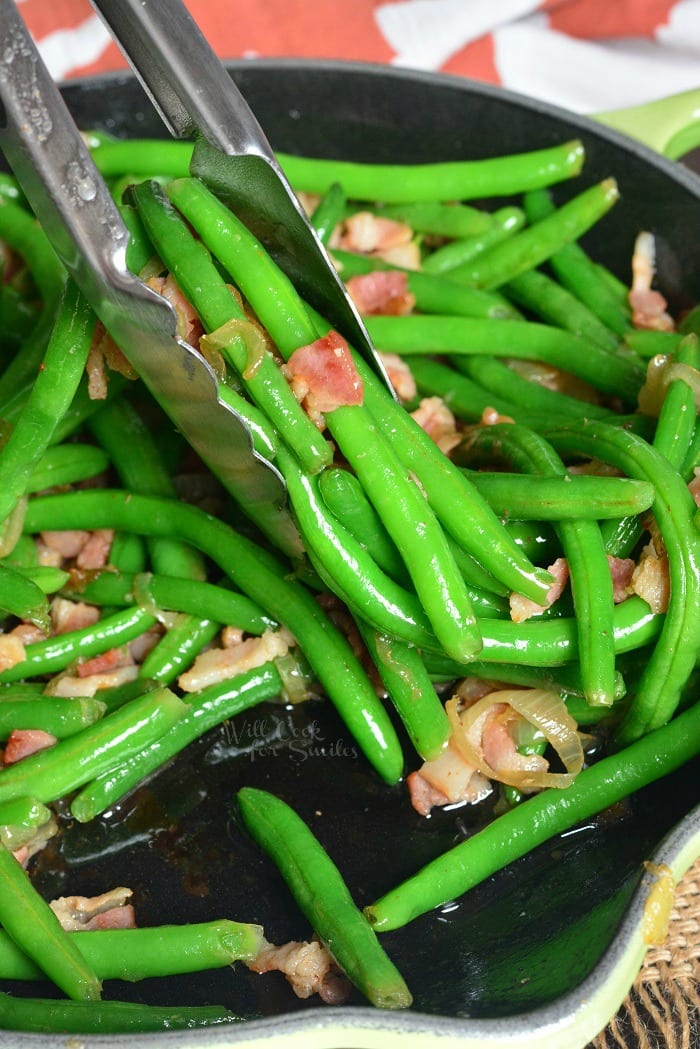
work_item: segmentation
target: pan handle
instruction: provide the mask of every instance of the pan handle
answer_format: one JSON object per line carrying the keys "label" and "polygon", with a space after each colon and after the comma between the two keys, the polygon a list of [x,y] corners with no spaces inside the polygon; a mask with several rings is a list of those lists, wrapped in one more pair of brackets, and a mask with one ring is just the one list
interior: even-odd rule
{"label": "pan handle", "polygon": [[593,118],[604,125],[617,129],[671,159],[676,160],[700,145],[700,88],[690,90],[637,106],[611,111],[593,114]]}

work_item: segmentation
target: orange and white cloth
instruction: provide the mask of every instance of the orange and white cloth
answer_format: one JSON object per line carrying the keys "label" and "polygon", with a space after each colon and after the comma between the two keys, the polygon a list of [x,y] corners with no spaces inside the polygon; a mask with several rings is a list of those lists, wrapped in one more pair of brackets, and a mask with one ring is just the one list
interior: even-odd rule
{"label": "orange and white cloth", "polygon": [[[325,58],[375,62],[454,74],[494,83],[584,113],[638,104],[700,85],[700,0],[419,0],[186,0],[188,8],[221,58],[274,57]],[[21,11],[53,75],[59,80],[122,68],[125,62],[87,0],[20,0]]]}

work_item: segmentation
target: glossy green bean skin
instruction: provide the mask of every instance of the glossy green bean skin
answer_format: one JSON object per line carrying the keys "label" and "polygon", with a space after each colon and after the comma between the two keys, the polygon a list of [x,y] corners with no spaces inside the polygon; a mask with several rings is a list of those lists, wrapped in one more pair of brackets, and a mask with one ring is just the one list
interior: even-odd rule
{"label": "glossy green bean skin", "polygon": [[69,586],[62,587],[64,595],[99,605],[125,605],[138,604],[152,612],[157,609],[188,613],[203,619],[208,611],[215,622],[239,627],[249,633],[260,635],[267,629],[273,629],[277,624],[247,597],[228,588],[205,582],[173,576],[156,575],[149,572],[133,573],[107,570],[99,573],[85,573],[84,579],[74,571]]}
{"label": "glossy green bean skin", "polygon": [[427,255],[423,262],[423,271],[432,274],[444,274],[459,282],[468,281],[473,267],[478,266],[478,260],[489,253],[522,229],[525,223],[525,215],[521,208],[509,206],[492,213],[490,226],[481,233],[452,241]]}
{"label": "glossy green bean skin", "polygon": [[534,269],[510,279],[502,289],[505,295],[517,305],[527,309],[545,323],[555,325],[598,344],[612,352],[616,350],[618,343],[617,337],[596,315],[568,290],[544,273]]}
{"label": "glossy green bean skin", "polygon": [[[76,948],[102,981],[116,979],[131,982],[147,979],[201,971],[232,965],[237,961],[253,961],[262,945],[262,927],[221,919],[208,922],[127,929],[109,929],[70,933],[70,937]],[[0,980],[36,980],[41,978],[41,972],[6,934],[0,933]]]}
{"label": "glossy green bean skin", "polygon": [[[555,526],[568,564],[578,629],[579,655],[587,699],[593,705],[608,705],[613,702],[615,661],[613,638],[613,583],[598,524],[595,520],[574,517],[559,520]],[[503,457],[518,469],[531,473],[568,477],[566,467],[554,450],[542,437],[516,424],[500,424],[473,431],[464,447],[481,455]]]}
{"label": "glossy green bean skin", "polygon": [[400,777],[403,763],[400,745],[386,714],[346,640],[333,626],[308,591],[285,577],[286,569],[275,558],[216,518],[188,505],[124,492],[80,492],[65,496],[37,497],[30,502],[25,519],[25,529],[30,533],[51,528],[99,527],[98,520],[109,521],[105,526],[148,535],[177,537],[196,546],[216,563],[240,589],[260,605],[274,620],[287,626],[294,634],[319,680],[368,759],[388,782],[394,782]]}
{"label": "glossy green bean skin", "polygon": [[388,204],[477,199],[490,196],[502,196],[556,183],[579,174],[583,161],[583,146],[576,140],[558,146],[529,153],[482,160],[433,163],[418,165],[370,164],[298,157],[282,153],[278,155],[284,171],[294,188],[311,193],[325,193],[333,182],[341,183],[349,199],[384,202]]}
{"label": "glossy green bean skin", "polygon": [[0,804],[0,843],[11,851],[15,851],[32,838],[38,828],[49,822],[52,818],[51,810],[42,803],[33,798],[21,797]]}
{"label": "glossy green bean skin", "polygon": [[109,457],[102,449],[90,444],[69,443],[52,446],[45,451],[32,469],[26,485],[26,493],[35,493],[49,488],[75,484],[103,473],[109,465]]}
{"label": "glossy green bean skin", "polygon": [[538,516],[540,520],[551,521],[570,518],[615,519],[628,515],[642,513],[652,506],[655,492],[651,484],[627,478],[569,474],[548,477],[514,474],[503,472],[469,471],[470,480],[486,498],[496,513],[518,519],[530,519]]}
{"label": "glossy green bean skin", "polygon": [[368,317],[365,322],[371,337],[380,350],[400,353],[403,357],[426,353],[468,355],[488,353],[497,356],[546,361],[585,380],[601,391],[618,395],[628,404],[632,404],[641,386],[643,375],[639,364],[635,358],[610,354],[597,345],[563,330],[532,322],[459,317],[413,315],[401,317]]}
{"label": "glossy green bean skin", "polygon": [[101,997],[101,985],[98,978],[67,933],[63,930],[57,917],[33,886],[26,872],[8,849],[0,842],[0,921],[4,930],[59,988],[72,1000],[93,1001]]}
{"label": "glossy green bean skin", "polygon": [[40,587],[19,570],[4,564],[0,564],[0,611],[30,621],[48,634],[50,626],[49,607],[47,598]]}
{"label": "glossy green bean skin", "polygon": [[330,238],[336,226],[344,216],[347,202],[345,192],[339,183],[333,183],[322,197],[309,217],[309,221],[314,228],[322,244],[327,245]]}
{"label": "glossy green bean skin", "polygon": [[105,712],[105,705],[98,699],[91,697],[81,697],[71,698],[44,696],[28,699],[22,698],[12,699],[12,685],[0,690],[0,739],[7,739],[12,730],[26,730],[37,729],[46,732],[59,739],[68,737],[99,720]]}
{"label": "glossy green bean skin", "polygon": [[31,474],[49,445],[57,422],[70,405],[83,373],[96,322],[94,314],[73,283],[68,281],[58,306],[55,323],[52,330],[47,349],[29,395],[7,439],[0,449],[0,472],[4,480],[0,490],[0,522],[6,518],[26,491]]}
{"label": "glossy green bean skin", "polygon": [[117,1001],[84,1002],[49,999],[17,998],[0,992],[0,1022],[5,1030],[35,1032],[41,1035],[54,1031],[64,1036],[73,1032],[78,1036],[88,1034],[133,1033],[184,1030],[233,1022],[238,1019],[221,1006],[194,1006],[172,1007],[153,1006]]}
{"label": "glossy green bean skin", "polygon": [[359,622],[359,628],[391,701],[400,717],[417,753],[425,761],[437,758],[447,743],[452,730],[443,706],[422,661],[420,654],[416,649],[394,638],[387,637]]}
{"label": "glossy green bean skin", "polygon": [[319,842],[298,815],[284,802],[268,792],[251,788],[244,788],[238,791],[238,804],[245,826],[254,839],[276,864],[296,902],[319,938],[329,948],[338,964],[357,988],[377,1007],[392,1009],[408,1008],[412,1001],[412,997],[403,979],[380,945],[368,922],[355,905],[339,871]]}
{"label": "glossy green bean skin", "polygon": [[[695,395],[691,385],[680,377],[671,381],[666,390],[659,413],[657,426],[653,442],[654,447],[663,454],[674,467],[681,471],[695,434],[698,416],[695,401]],[[689,374],[696,374],[700,367],[700,347],[698,338],[695,334],[684,337],[674,357],[674,361],[694,370]]]}
{"label": "glossy green bean skin", "polygon": [[460,238],[474,235],[484,232],[491,223],[490,213],[470,205],[429,201],[420,203],[412,202],[401,204],[368,205],[368,209],[377,215],[407,224],[417,233],[430,233],[449,238]]}
{"label": "glossy green bean skin", "polygon": [[150,745],[87,784],[71,801],[71,814],[80,822],[87,822],[117,803],[121,798],[201,735],[242,711],[281,694],[283,690],[282,680],[273,662],[261,666],[199,691],[185,696],[186,708],[179,720]]}
{"label": "glossy green bean skin", "polygon": [[0,672],[0,683],[4,684],[19,681],[26,677],[58,672],[64,669],[75,660],[84,660],[134,640],[155,624],[156,619],[139,607],[118,612],[99,621],[94,625],[28,645],[25,649],[25,659]]}
{"label": "glossy green bean skin", "polygon": [[620,745],[634,741],[645,732],[665,724],[676,709],[683,689],[694,666],[700,641],[700,544],[693,518],[695,506],[683,479],[659,452],[634,434],[595,421],[567,430],[554,430],[547,436],[563,454],[588,454],[618,466],[629,476],[648,481],[655,485],[656,495],[652,509],[662,536],[668,557],[670,577],[670,595],[661,635],[648,661],[633,700],[617,732],[617,740]]}
{"label": "glossy green bean skin", "polygon": [[656,730],[617,753],[602,759],[579,774],[571,786],[563,790],[546,790],[492,821],[484,828],[430,863],[402,884],[364,910],[376,931],[386,931],[403,926],[421,914],[463,894],[493,873],[546,841],[680,767],[700,751],[700,704],[696,704],[665,726]]}
{"label": "glossy green bean skin", "polygon": [[0,802],[23,796],[31,796],[45,803],[61,798],[119,763],[149,744],[154,738],[158,738],[187,711],[185,704],[167,689],[160,689],[133,700],[93,725],[45,750],[35,753],[12,765],[0,770]]}

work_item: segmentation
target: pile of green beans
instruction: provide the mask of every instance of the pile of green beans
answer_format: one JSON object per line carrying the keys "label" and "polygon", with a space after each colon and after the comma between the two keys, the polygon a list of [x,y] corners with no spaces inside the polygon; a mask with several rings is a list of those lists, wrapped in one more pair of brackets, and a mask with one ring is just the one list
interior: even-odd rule
{"label": "pile of green beans", "polygon": [[[338,404],[318,426],[294,394],[286,365],[297,349],[323,339],[330,330],[224,200],[197,177],[198,149],[184,142],[122,142],[100,134],[92,142],[95,160],[112,186],[131,237],[126,262],[139,276],[165,278],[180,310],[187,309],[226,399],[249,425],[253,447],[280,470],[302,546],[297,551],[263,536],[193,457],[142,386],[109,369],[107,398],[92,401],[84,371],[107,337],[8,179],[0,197],[0,241],[18,255],[26,288],[9,284],[0,301],[0,319],[13,317],[13,332],[0,331],[0,604],[5,644],[23,623],[21,648],[0,663],[0,745],[28,732],[44,732],[45,748],[0,769],[0,981],[51,979],[68,1000],[26,1000],[0,992],[0,1027],[71,1032],[146,1031],[231,1021],[237,1012],[215,1006],[164,1010],[101,1000],[102,981],[170,976],[254,960],[263,943],[261,927],[232,921],[220,899],[212,922],[100,933],[66,934],[14,856],[55,820],[87,823],[111,811],[197,740],[265,701],[296,702],[323,694],[342,719],[379,791],[403,790],[402,777],[444,754],[453,730],[443,702],[462,678],[556,692],[577,724],[600,743],[595,757],[568,788],[551,788],[531,798],[501,784],[498,818],[361,911],[362,888],[350,884],[273,782],[269,791],[243,787],[236,796],[241,827],[277,867],[308,926],[363,996],[380,1008],[410,1008],[412,994],[376,936],[452,899],[542,842],[684,764],[700,751],[699,707],[690,684],[700,650],[700,536],[689,485],[700,468],[699,352],[692,312],[675,332],[635,330],[624,283],[589,257],[578,240],[615,205],[620,193],[612,176],[556,203],[556,185],[585,173],[583,146],[574,141],[512,157],[411,167],[280,157],[294,189],[315,196],[311,219],[344,280],[398,277],[409,300],[404,316],[380,309],[364,318],[379,352],[399,355],[417,390],[398,401],[351,346],[347,350],[362,390],[361,404]],[[263,656],[221,680],[189,691],[183,675],[236,630],[249,644],[284,630],[292,637],[286,657]],[[343,226],[357,212],[409,226],[422,263],[415,270],[348,247]],[[611,558],[638,559],[649,542],[668,559],[668,607],[655,610],[636,593],[615,606]],[[109,559],[96,567],[73,556],[51,560],[51,533],[109,533]],[[453,414],[457,446],[446,455],[412,415],[437,397]],[[62,632],[56,628],[62,601],[87,605],[94,623]],[[115,653],[123,655],[124,682],[83,687]],[[555,560],[566,558],[571,586],[549,608],[547,598]],[[510,618],[513,595],[534,605],[527,623]],[[647,368],[665,354],[661,388],[650,392]]]}

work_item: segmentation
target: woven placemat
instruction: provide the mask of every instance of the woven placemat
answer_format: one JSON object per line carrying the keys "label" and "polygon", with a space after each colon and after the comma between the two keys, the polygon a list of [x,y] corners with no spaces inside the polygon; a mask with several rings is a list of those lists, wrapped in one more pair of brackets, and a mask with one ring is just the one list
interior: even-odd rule
{"label": "woven placemat", "polygon": [[588,1049],[700,1049],[700,859],[678,883],[667,936],[662,946],[649,948],[643,966],[628,997],[609,1025],[590,1045]]}

